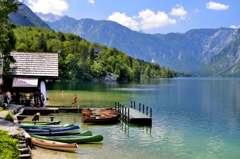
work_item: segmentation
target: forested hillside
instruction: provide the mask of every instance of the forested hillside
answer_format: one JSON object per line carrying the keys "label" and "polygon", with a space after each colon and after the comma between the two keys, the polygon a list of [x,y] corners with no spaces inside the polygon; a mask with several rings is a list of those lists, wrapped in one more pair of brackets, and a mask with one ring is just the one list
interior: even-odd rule
{"label": "forested hillside", "polygon": [[[67,80],[78,80],[82,81],[91,80],[95,78],[106,76],[108,74],[112,73],[117,76],[118,80],[132,80],[144,78],[171,78],[175,76],[175,72],[169,69],[159,66],[158,64],[146,62],[142,60],[133,58],[120,51],[115,48],[108,48],[104,46],[97,43],[91,43],[74,34],[68,33],[56,32],[51,30],[45,29],[38,27],[22,27],[18,26],[14,31],[17,41],[15,51],[24,52],[54,52],[59,53],[59,76]],[[97,55],[99,56],[94,56],[94,48],[103,48],[103,50]]]}

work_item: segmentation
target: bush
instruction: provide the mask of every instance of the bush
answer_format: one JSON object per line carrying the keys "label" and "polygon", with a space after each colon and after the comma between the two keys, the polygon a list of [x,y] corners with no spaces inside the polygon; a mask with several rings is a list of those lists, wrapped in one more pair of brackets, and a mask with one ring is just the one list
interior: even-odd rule
{"label": "bush", "polygon": [[5,118],[7,120],[13,122],[14,120],[13,115],[11,111],[8,111],[8,113]]}
{"label": "bush", "polygon": [[16,159],[20,158],[19,155],[19,151],[17,145],[17,139],[15,139],[10,136],[9,135],[7,131],[0,130],[0,158],[5,159]]}

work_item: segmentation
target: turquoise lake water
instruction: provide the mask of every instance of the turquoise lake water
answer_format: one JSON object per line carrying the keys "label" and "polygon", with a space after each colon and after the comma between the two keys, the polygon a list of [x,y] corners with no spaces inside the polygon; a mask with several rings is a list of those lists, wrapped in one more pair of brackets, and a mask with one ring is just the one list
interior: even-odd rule
{"label": "turquoise lake water", "polygon": [[[97,84],[87,83],[47,83],[47,94],[50,95],[54,92],[63,90],[75,93],[83,91],[88,91],[109,92],[116,95],[127,94],[127,98],[124,98],[123,104],[130,105],[130,101],[136,101],[136,104],[142,103],[153,108],[153,121],[152,126],[144,126],[129,124],[121,121],[117,124],[111,125],[95,125],[85,124],[81,122],[81,114],[71,113],[62,113],[56,114],[56,119],[60,119],[64,123],[73,123],[79,125],[82,130],[90,130],[95,134],[101,134],[105,137],[101,143],[87,144],[79,144],[79,150],[75,153],[62,152],[49,150],[38,148],[33,151],[33,158],[44,157],[52,158],[111,159],[192,159],[237,159],[240,155],[240,83],[240,79],[230,78],[176,78],[172,79],[159,79],[143,80],[139,82],[123,83],[101,83]],[[94,106],[97,101],[92,101]],[[109,102],[105,106],[110,107]],[[115,101],[113,99],[112,107]]]}

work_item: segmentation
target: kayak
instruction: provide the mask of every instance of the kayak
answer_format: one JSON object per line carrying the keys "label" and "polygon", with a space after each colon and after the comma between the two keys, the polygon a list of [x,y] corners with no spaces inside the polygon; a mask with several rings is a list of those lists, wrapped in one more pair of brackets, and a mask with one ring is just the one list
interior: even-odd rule
{"label": "kayak", "polygon": [[51,149],[65,151],[71,151],[73,152],[77,150],[78,148],[78,147],[77,143],[65,143],[53,141],[46,140],[34,138],[33,137],[31,138],[32,144],[33,144],[40,147]]}
{"label": "kayak", "polygon": [[103,140],[103,136],[98,134],[97,135],[87,136],[79,136],[75,135],[74,137],[74,135],[58,136],[43,136],[32,134],[31,136],[35,138],[47,140],[62,142],[66,143],[70,143],[74,142],[79,143],[96,142],[99,142]]}
{"label": "kayak", "polygon": [[70,124],[58,125],[29,125],[19,124],[21,128],[26,129],[41,129],[56,128],[61,128],[75,126],[74,124]]}
{"label": "kayak", "polygon": [[72,134],[79,133],[80,131],[80,127],[78,126],[71,126],[73,127],[60,128],[44,129],[25,129],[26,132],[30,134],[44,134],[48,135],[57,134]]}
{"label": "kayak", "polygon": [[20,125],[27,126],[40,125],[54,125],[62,123],[61,122],[61,120],[56,120],[58,121],[54,121],[42,122],[29,122],[23,123]]}

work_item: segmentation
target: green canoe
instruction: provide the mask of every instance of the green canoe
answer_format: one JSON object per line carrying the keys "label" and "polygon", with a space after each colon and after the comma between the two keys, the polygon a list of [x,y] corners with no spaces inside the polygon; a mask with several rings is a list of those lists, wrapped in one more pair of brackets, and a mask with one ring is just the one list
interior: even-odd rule
{"label": "green canoe", "polygon": [[99,142],[103,140],[103,136],[98,134],[97,135],[87,136],[70,135],[62,136],[43,136],[32,134],[31,135],[31,136],[36,138],[41,139],[55,141],[67,143],[80,143],[95,142]]}

